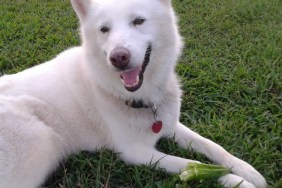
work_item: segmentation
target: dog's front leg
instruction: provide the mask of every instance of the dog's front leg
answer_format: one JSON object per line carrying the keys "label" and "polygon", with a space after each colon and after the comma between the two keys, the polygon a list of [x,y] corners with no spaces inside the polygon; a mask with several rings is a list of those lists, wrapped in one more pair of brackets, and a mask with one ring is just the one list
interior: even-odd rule
{"label": "dog's front leg", "polygon": [[169,172],[175,173],[179,173],[181,169],[185,168],[189,163],[193,162],[194,163],[198,161],[196,161],[190,160],[170,155],[161,152],[156,150],[155,148],[143,145],[135,144],[130,145],[125,148],[119,148],[119,154],[122,160],[126,162],[126,163],[140,165],[152,165],[157,167],[158,168],[164,169]]}
{"label": "dog's front leg", "polygon": [[227,187],[235,186],[237,184],[242,181],[242,177],[245,180],[240,187],[253,187],[249,182],[250,182],[258,188],[263,188],[267,185],[265,180],[262,175],[251,166],[247,163],[235,157],[230,154],[219,145],[205,138],[194,132],[182,124],[178,122],[175,128],[175,138],[179,145],[186,148],[190,148],[195,151],[203,154],[211,160],[216,163],[224,166],[228,168],[232,168],[232,172],[237,175],[229,174],[220,178],[219,181]]}

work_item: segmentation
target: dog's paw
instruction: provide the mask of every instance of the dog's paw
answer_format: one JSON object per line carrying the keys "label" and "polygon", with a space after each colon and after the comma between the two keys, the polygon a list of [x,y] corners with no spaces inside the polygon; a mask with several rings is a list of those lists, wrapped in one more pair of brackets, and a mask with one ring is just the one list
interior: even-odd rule
{"label": "dog's paw", "polygon": [[240,188],[256,188],[253,184],[243,179],[243,178],[233,174],[228,174],[226,175],[225,175],[219,178],[218,181],[226,188],[233,188],[238,186]]}
{"label": "dog's paw", "polygon": [[241,177],[245,180],[251,183],[257,188],[266,188],[267,186],[266,180],[264,178],[259,172],[250,165],[247,163],[237,158],[232,156],[232,159],[228,161],[227,167],[231,168],[232,172],[237,175]]}

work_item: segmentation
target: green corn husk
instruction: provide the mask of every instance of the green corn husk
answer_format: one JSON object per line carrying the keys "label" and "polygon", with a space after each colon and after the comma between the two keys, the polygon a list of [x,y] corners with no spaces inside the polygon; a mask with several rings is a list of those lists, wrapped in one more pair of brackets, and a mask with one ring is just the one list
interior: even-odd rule
{"label": "green corn husk", "polygon": [[181,181],[186,182],[193,180],[194,180],[213,179],[218,178],[231,172],[231,169],[228,169],[222,166],[216,165],[205,164],[199,163],[190,163],[186,168],[182,170],[180,175],[179,176]]}

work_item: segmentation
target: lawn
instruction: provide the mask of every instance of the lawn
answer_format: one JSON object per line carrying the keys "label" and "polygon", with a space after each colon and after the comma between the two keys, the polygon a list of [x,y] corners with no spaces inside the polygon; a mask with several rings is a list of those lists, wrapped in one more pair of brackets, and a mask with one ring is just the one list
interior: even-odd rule
{"label": "lawn", "polygon": [[[253,165],[266,179],[271,188],[282,188],[282,58],[282,0],[198,0],[175,0],[173,4],[179,17],[179,26],[185,42],[184,51],[177,67],[177,71],[182,82],[183,94],[181,121],[202,135],[220,144],[229,152]],[[68,0],[0,0],[0,74],[11,74],[51,59],[57,54],[65,49],[79,44],[78,27],[77,20]],[[59,168],[52,174],[45,184],[46,187],[137,187],[175,187],[176,176],[144,166],[127,166],[113,153],[109,151],[101,151],[96,153],[83,152],[67,159],[61,163]],[[209,163],[204,156],[178,148],[171,140],[162,140],[158,145],[159,149],[168,153]],[[222,187],[214,181],[191,182],[190,188],[213,188]]]}

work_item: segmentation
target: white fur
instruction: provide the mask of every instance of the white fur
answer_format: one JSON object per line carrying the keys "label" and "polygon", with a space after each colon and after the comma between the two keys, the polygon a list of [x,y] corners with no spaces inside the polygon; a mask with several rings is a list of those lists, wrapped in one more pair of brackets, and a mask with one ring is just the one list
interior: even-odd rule
{"label": "white fur", "polygon": [[[227,187],[233,186],[244,180],[240,187],[267,187],[264,179],[252,166],[230,154],[221,147],[211,141],[200,136],[178,122],[179,118],[180,102],[181,93],[174,70],[177,58],[181,51],[182,43],[176,24],[176,19],[169,0],[72,0],[72,4],[80,20],[81,27],[82,45],[65,51],[50,61],[16,74],[4,76],[0,79],[0,187],[11,188],[23,187],[28,188],[36,187],[43,183],[45,178],[56,166],[60,160],[67,155],[82,150],[95,151],[103,147],[113,150],[127,163],[138,164],[158,163],[158,167],[177,173],[188,164],[194,161],[165,154],[156,150],[154,146],[159,138],[175,136],[177,142],[184,148],[190,147],[194,150],[204,154],[214,162],[232,168],[234,174],[224,176],[218,180]],[[142,64],[148,42],[152,45],[151,60],[144,74],[144,79],[142,87],[134,92],[130,92],[125,89],[120,79],[119,74],[110,63],[109,55],[114,48],[119,47],[127,48],[131,52],[130,66],[135,67]],[[150,109],[145,108],[137,109],[131,108],[125,105],[125,100],[141,99],[146,103],[152,102],[156,104],[158,113],[158,119],[163,120],[163,128],[159,134],[153,133],[151,129],[154,118]],[[133,26],[132,21],[138,17],[147,19],[142,25]],[[110,33],[100,33],[100,26],[110,27]]]}

